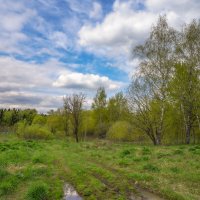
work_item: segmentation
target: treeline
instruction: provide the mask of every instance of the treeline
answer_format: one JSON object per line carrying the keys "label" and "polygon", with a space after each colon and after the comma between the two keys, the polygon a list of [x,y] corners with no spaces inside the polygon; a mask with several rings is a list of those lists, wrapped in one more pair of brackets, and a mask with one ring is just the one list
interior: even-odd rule
{"label": "treeline", "polygon": [[1,127],[12,126],[19,136],[28,139],[48,139],[57,137],[66,138],[71,136],[75,137],[76,141],[94,138],[108,139],[118,141],[130,141],[144,143],[152,142],[154,145],[167,144],[200,143],[200,21],[193,20],[190,24],[185,24],[180,32],[169,26],[165,16],[160,16],[157,24],[152,27],[149,37],[143,44],[134,48],[133,52],[133,56],[139,59],[140,63],[133,76],[130,84],[125,93],[120,92],[108,99],[105,89],[102,87],[98,88],[90,109],[83,109],[86,96],[82,93],[64,96],[64,106],[56,111],[51,111],[46,115],[39,114],[34,110],[18,110],[14,109],[10,110],[0,109],[0,123]]}
{"label": "treeline", "polygon": [[[188,144],[200,142],[200,21],[194,20],[189,24],[184,25],[181,31],[176,30],[167,24],[166,16],[160,16],[156,25],[152,27],[150,35],[143,44],[135,47],[133,51],[133,56],[139,59],[140,63],[124,96],[122,93],[117,94],[112,98],[107,101],[104,88],[99,88],[93,102],[91,109],[83,119],[85,126],[91,127],[91,133],[100,138],[107,138],[123,140],[146,141],[150,140],[155,145],[177,143],[175,144],[184,143]],[[82,94],[65,97],[64,102],[67,116],[71,116],[71,120],[75,131],[73,132],[77,139],[78,136],[78,128],[80,124],[81,110],[84,99]],[[90,125],[88,121],[94,121]]]}
{"label": "treeline", "polygon": [[32,122],[34,118],[37,114],[37,113],[36,109],[27,109],[21,110],[23,109],[18,109],[12,108],[14,109],[0,109],[0,124],[1,132],[5,128],[11,127],[20,121],[26,121],[26,123],[30,125]]}

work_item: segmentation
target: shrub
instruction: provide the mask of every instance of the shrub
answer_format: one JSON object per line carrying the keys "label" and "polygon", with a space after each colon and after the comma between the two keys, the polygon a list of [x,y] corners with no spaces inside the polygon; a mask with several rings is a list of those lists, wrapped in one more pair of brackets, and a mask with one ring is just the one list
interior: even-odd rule
{"label": "shrub", "polygon": [[131,131],[132,133],[132,128],[130,124],[128,122],[124,121],[117,121],[119,122],[115,122],[110,128],[107,133],[107,138],[112,140],[119,141],[130,141],[132,138]]}
{"label": "shrub", "polygon": [[41,126],[45,125],[45,124],[47,120],[46,121],[46,116],[44,115],[36,115],[33,120],[32,123],[32,124],[36,124]]}
{"label": "shrub", "polygon": [[37,182],[37,183],[32,184],[28,190],[26,197],[27,200],[47,200],[49,196],[49,189],[47,185],[45,183],[41,182]]}
{"label": "shrub", "polygon": [[26,139],[44,139],[48,140],[46,139],[51,139],[53,138],[53,134],[47,129],[49,128],[38,126],[40,125],[33,125],[29,126],[25,126],[23,130],[21,130],[21,126],[19,130],[23,132],[20,132],[20,136]]}

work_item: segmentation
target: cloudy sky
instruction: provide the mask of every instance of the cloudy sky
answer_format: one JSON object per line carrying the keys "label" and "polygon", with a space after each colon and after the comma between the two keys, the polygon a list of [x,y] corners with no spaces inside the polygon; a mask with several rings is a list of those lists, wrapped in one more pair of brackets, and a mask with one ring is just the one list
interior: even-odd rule
{"label": "cloudy sky", "polygon": [[169,24],[174,27],[180,28],[183,23],[188,23],[194,18],[200,18],[200,0],[0,0],[0,107],[11,107],[30,108],[34,107],[42,112],[62,106],[62,99],[64,95],[82,91],[87,94],[89,104],[99,86],[105,87],[107,92],[111,95],[118,91],[124,90],[129,82],[134,70],[138,63],[138,60],[131,57],[131,48],[138,44],[141,44],[147,37],[152,24],[155,23],[159,15],[166,14]]}

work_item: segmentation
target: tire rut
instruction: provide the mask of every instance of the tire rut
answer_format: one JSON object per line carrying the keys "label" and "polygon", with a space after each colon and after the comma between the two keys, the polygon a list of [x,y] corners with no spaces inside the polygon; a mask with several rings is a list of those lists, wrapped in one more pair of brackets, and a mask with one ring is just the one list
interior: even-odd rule
{"label": "tire rut", "polygon": [[[96,165],[105,169],[110,172],[111,172],[115,175],[117,179],[121,180],[126,179],[129,184],[133,185],[134,189],[132,190],[127,190],[127,200],[165,200],[165,199],[156,194],[152,191],[141,186],[140,184],[133,180],[128,179],[128,178],[121,174],[121,172],[119,170],[112,168],[109,166],[101,163],[95,160],[88,160],[88,162],[90,162]],[[105,180],[104,181],[105,183]]]}

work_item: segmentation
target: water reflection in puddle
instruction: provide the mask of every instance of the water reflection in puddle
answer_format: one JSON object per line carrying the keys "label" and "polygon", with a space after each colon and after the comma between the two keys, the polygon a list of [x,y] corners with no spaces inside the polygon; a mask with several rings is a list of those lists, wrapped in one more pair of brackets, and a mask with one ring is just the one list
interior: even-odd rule
{"label": "water reflection in puddle", "polygon": [[64,196],[63,200],[82,200],[82,199],[72,186],[68,184],[65,184],[64,189]]}

